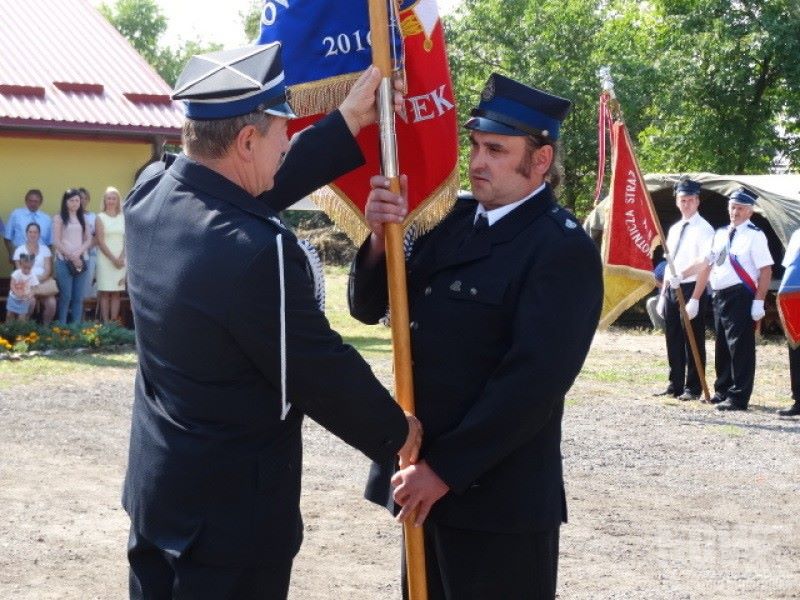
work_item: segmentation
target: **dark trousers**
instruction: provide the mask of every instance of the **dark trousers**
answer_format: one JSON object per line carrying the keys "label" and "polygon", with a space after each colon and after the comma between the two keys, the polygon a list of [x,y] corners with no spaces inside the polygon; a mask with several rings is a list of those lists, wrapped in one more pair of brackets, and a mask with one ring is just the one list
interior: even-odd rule
{"label": "dark trousers", "polygon": [[128,548],[129,570],[129,591],[131,600],[284,600],[288,594],[291,566],[291,562],[254,567],[226,566],[213,566],[196,563],[188,557],[177,558],[162,551],[131,529]]}
{"label": "dark trousers", "polygon": [[716,339],[715,346],[716,354],[715,358],[716,380],[714,386],[716,395],[730,400],[733,404],[743,407],[747,407],[753,388],[756,358],[755,353],[755,324],[751,316],[753,294],[742,284],[714,292],[713,300]]}
{"label": "dark trousers", "polygon": [[794,402],[800,404],[800,346],[794,349],[789,348],[789,358],[790,374],[792,398]]}
{"label": "dark trousers", "polygon": [[[665,327],[667,354],[669,366],[669,382],[668,389],[677,395],[686,392],[696,395],[700,395],[702,389],[698,372],[691,350],[690,344],[684,328],[680,313],[676,290],[669,289],[665,305]],[[708,296],[704,291],[699,300],[699,310],[697,315],[691,322],[691,326],[698,349],[702,367],[705,370],[706,359],[705,336],[705,317],[708,307]],[[695,287],[694,282],[680,285],[686,302],[690,299]]]}
{"label": "dark trousers", "polygon": [[[429,600],[554,600],[556,592],[558,562],[559,528],[543,532],[508,534],[457,529],[435,524],[429,521],[424,525],[425,553]],[[402,567],[403,599],[408,599],[405,557],[403,556]]]}

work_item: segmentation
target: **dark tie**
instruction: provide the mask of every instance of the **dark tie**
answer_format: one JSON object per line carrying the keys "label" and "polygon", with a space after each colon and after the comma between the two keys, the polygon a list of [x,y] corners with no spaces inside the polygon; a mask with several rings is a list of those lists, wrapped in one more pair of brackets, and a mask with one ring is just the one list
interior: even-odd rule
{"label": "dark tie", "polygon": [[689,223],[688,221],[683,223],[681,228],[676,246],[672,256],[673,260],[677,258],[679,249],[681,245],[682,239]]}
{"label": "dark tie", "polygon": [[729,235],[729,245],[731,244],[733,240],[736,233],[736,229],[735,227],[731,229]]}
{"label": "dark tie", "polygon": [[489,228],[487,216],[483,213],[478,214],[473,223],[473,227],[467,231],[466,235],[462,239],[460,245],[461,246],[468,243],[476,237],[479,233],[484,231]]}

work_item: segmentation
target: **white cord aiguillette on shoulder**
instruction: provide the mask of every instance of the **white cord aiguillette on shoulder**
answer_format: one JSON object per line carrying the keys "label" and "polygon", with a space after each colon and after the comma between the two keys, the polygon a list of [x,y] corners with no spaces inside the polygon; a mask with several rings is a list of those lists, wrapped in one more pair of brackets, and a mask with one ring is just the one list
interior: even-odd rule
{"label": "white cord aiguillette on shoulder", "polygon": [[286,303],[284,258],[282,240],[282,234],[278,234],[276,239],[277,247],[279,278],[280,300],[280,349],[281,371],[281,397],[282,405],[281,420],[285,420],[288,413],[291,408],[291,404],[287,400],[287,383],[286,385],[287,367],[286,334]]}

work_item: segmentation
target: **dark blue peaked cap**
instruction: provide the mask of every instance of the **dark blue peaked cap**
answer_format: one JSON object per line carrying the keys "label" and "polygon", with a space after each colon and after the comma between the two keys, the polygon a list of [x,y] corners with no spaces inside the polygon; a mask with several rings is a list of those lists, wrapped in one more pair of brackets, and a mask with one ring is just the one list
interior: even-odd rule
{"label": "dark blue peaked cap", "polygon": [[525,85],[494,72],[489,78],[482,93],[479,106],[471,111],[472,116],[464,126],[469,129],[513,136],[542,135],[554,141],[559,138],[560,125],[570,110],[571,101]]}
{"label": "dark blue peaked cap", "polygon": [[756,204],[757,196],[745,188],[741,187],[734,191],[729,197],[730,201],[740,204],[744,205],[753,206]]}
{"label": "dark blue peaked cap", "polygon": [[688,195],[699,195],[701,188],[701,184],[693,179],[685,178],[677,182],[674,188],[675,195],[683,194]]}
{"label": "dark blue peaked cap", "polygon": [[193,56],[182,71],[175,86],[172,99],[185,101],[185,113],[188,118],[196,120],[211,120],[237,117],[260,109],[269,114],[286,118],[296,117],[288,103],[279,42],[266,45],[254,45]]}

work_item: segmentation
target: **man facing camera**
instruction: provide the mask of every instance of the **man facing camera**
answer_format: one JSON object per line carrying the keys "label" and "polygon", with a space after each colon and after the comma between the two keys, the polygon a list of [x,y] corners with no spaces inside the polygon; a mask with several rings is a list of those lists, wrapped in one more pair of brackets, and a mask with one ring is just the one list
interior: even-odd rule
{"label": "man facing camera", "polygon": [[681,214],[681,219],[669,228],[666,247],[670,255],[676,271],[676,277],[667,277],[669,285],[664,286],[659,302],[660,312],[665,321],[665,333],[669,372],[669,382],[666,390],[658,395],[671,395],[685,401],[699,399],[701,392],[700,376],[692,354],[689,340],[682,321],[677,295],[677,287],[681,288],[684,298],[688,300],[685,308],[690,320],[700,359],[700,369],[704,370],[706,361],[705,338],[705,314],[708,308],[708,297],[706,290],[707,277],[694,275],[682,278],[679,273],[708,254],[714,234],[713,227],[698,213],[701,187],[700,183],[685,177],[675,185],[676,205]]}
{"label": "man facing camera", "polygon": [[[419,463],[394,473],[393,460],[373,465],[367,497],[393,509],[395,502],[402,507],[397,518],[423,520],[429,599],[552,599],[556,593],[559,527],[567,519],[560,448],[563,402],[586,357],[598,321],[602,302],[601,264],[597,249],[572,215],[556,203],[554,192],[559,180],[558,143],[561,123],[568,113],[571,102],[496,74],[490,77],[469,122],[471,198],[460,200],[436,228],[416,241],[408,262],[408,288],[416,410],[427,432]],[[365,215],[372,232],[354,261],[349,293],[351,314],[364,322],[375,323],[386,313],[387,299],[384,253],[384,222],[401,222],[407,210],[405,199],[390,192],[385,177],[374,177]]]}

